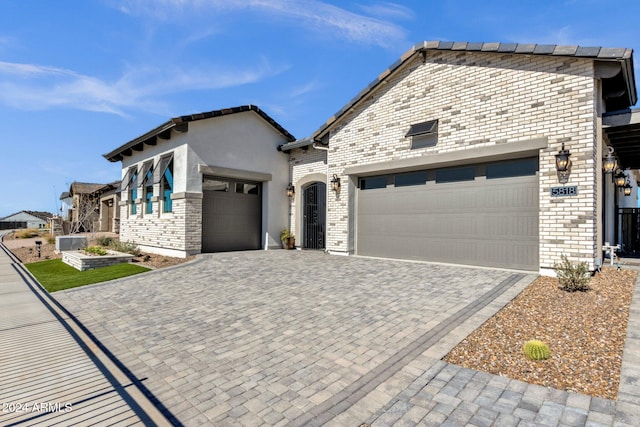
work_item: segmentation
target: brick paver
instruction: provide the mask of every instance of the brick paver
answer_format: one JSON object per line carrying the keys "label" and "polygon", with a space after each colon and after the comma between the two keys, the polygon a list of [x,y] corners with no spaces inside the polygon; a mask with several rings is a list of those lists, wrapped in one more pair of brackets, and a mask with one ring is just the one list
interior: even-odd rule
{"label": "brick paver", "polygon": [[[454,346],[519,293],[535,277],[507,271],[351,257],[330,256],[319,252],[279,251],[209,254],[185,265],[107,283],[56,293],[55,297],[82,321],[130,370],[166,408],[166,415],[177,424],[229,426],[296,426],[300,425],[357,426],[364,422],[374,426],[505,425],[532,426],[547,425],[631,426],[638,415],[637,350],[626,351],[620,402],[550,389],[447,364],[440,359]],[[628,346],[637,343],[638,333],[629,331]],[[632,309],[631,325],[637,324],[637,310]]]}
{"label": "brick paver", "polygon": [[[180,422],[193,425],[204,416],[211,424],[272,425],[298,424],[317,417],[327,420],[344,412],[357,402],[340,399],[350,394],[352,401],[378,390],[378,406],[386,405],[388,397],[400,392],[410,377],[402,369],[446,334],[436,334],[444,326],[460,326],[465,319],[477,326],[478,318],[469,318],[470,313],[482,317],[481,309],[504,291],[496,292],[502,282],[510,287],[523,276],[512,272],[326,255],[320,252],[261,251],[206,255],[187,265],[104,284],[55,293],[56,298],[82,321],[134,373]],[[493,291],[492,297],[469,312],[469,305],[482,300]],[[431,366],[414,364],[414,371],[429,370]],[[381,383],[386,383],[385,389],[375,389]]]}

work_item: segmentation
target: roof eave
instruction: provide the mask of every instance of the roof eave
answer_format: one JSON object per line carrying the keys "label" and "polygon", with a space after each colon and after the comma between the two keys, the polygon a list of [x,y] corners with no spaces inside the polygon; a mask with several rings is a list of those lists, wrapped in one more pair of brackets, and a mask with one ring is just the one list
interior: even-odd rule
{"label": "roof eave", "polygon": [[575,57],[595,60],[614,61],[621,62],[627,87],[628,98],[630,107],[637,102],[637,94],[634,75],[632,49],[624,48],[594,48],[575,46],[527,44],[509,43],[479,43],[457,42],[423,41],[414,45],[400,57],[401,58],[384,71],[371,83],[312,134],[313,138],[320,139],[328,133],[334,124],[346,114],[356,108],[362,100],[395,73],[413,57],[418,54],[424,54],[428,51],[440,50],[512,54],[542,55]]}
{"label": "roof eave", "polygon": [[173,128],[178,124],[182,122],[182,118],[172,118],[172,119],[144,134],[128,142],[108,153],[103,155],[103,157],[111,162],[117,162],[122,160],[123,154],[126,151],[130,150],[142,143],[143,144],[153,138],[155,138],[162,133],[168,131]]}

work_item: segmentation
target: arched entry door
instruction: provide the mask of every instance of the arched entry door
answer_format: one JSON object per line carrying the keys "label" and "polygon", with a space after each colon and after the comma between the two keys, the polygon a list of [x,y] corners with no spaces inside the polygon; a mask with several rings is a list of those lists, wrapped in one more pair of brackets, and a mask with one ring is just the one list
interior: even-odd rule
{"label": "arched entry door", "polygon": [[311,249],[325,249],[325,237],[326,197],[326,185],[320,181],[309,185],[303,192],[303,234],[304,248]]}

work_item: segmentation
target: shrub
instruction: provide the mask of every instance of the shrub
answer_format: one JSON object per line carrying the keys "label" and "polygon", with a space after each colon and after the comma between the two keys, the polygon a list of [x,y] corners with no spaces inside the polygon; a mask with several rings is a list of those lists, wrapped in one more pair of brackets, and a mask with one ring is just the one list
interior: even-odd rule
{"label": "shrub", "polygon": [[30,238],[35,237],[39,235],[39,231],[37,229],[33,228],[26,228],[28,229],[23,229],[16,231],[14,235],[15,235],[16,238]]}
{"label": "shrub", "polygon": [[50,244],[55,244],[56,242],[56,237],[51,235],[52,236],[47,237],[47,242]]}
{"label": "shrub", "polygon": [[586,291],[590,289],[588,285],[590,277],[590,273],[586,262],[583,262],[575,264],[571,263],[565,255],[561,255],[561,262],[554,264],[554,269],[556,273],[560,287],[560,289],[570,292],[581,291]]}
{"label": "shrub", "polygon": [[105,236],[101,236],[96,238],[96,243],[101,246],[108,247],[112,245],[114,241],[115,240],[111,237]]}
{"label": "shrub", "polygon": [[115,240],[113,240],[109,247],[115,251],[127,253],[138,257],[141,253],[138,247],[134,243],[128,242],[122,242]]}
{"label": "shrub", "polygon": [[550,350],[547,344],[539,340],[534,339],[526,342],[523,349],[528,358],[532,360],[547,360],[550,356]]}
{"label": "shrub", "polygon": [[280,238],[281,241],[285,241],[291,237],[292,237],[289,229],[287,228],[286,228],[281,231]]}
{"label": "shrub", "polygon": [[105,248],[98,246],[89,246],[84,249],[84,253],[85,252],[89,254],[103,256],[107,254],[108,252]]}

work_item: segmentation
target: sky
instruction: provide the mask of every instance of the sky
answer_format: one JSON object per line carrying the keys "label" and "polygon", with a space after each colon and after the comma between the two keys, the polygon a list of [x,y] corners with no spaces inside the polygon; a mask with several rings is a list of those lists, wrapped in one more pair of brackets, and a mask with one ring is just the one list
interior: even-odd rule
{"label": "sky", "polygon": [[[176,116],[250,104],[257,105],[297,138],[307,137],[415,44],[426,40],[527,43],[640,48],[640,3],[636,0],[525,0],[491,1],[420,0],[408,1],[223,0],[0,0],[0,218],[24,210],[60,212],[60,195],[73,181],[105,183],[120,179],[120,163],[110,163],[101,156]],[[640,77],[640,59],[635,59],[635,74]]]}

